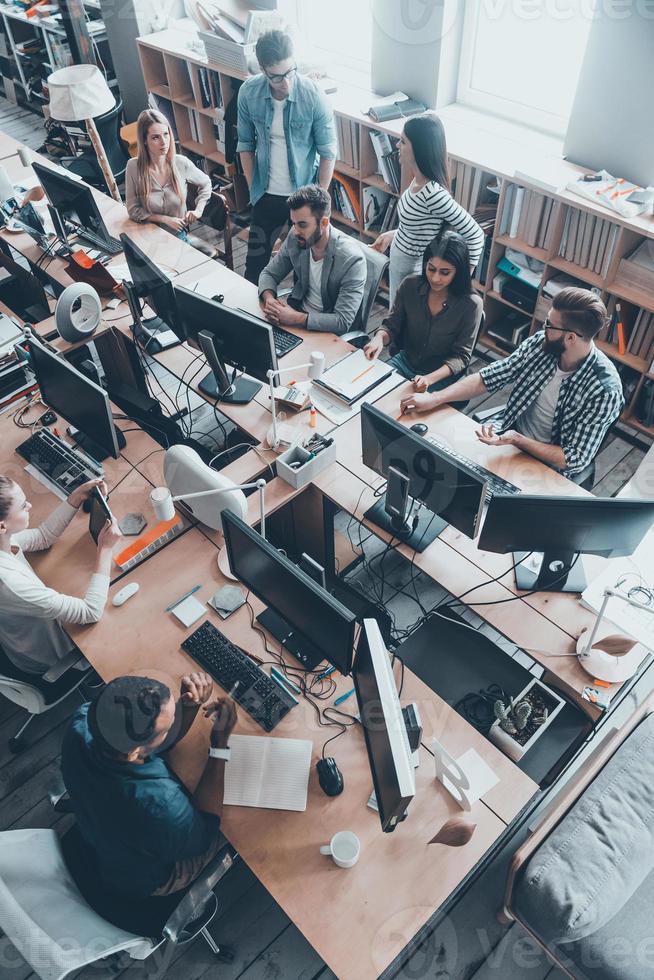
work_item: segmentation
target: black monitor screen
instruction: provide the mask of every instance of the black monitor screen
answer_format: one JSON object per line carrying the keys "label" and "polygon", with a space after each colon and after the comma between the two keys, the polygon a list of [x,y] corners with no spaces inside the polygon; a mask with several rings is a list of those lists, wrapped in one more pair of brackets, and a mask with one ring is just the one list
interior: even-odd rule
{"label": "black monitor screen", "polygon": [[211,334],[216,352],[221,361],[238,368],[261,381],[267,381],[267,371],[278,369],[272,331],[269,324],[244,312],[235,310],[183,287],[176,287],[177,307],[188,337],[197,340],[197,334],[203,330]]}
{"label": "black monitor screen", "polygon": [[43,401],[57,413],[115,458],[119,457],[118,443],[107,394],[103,389],[87,378],[61,357],[32,341],[29,345],[31,361]]}
{"label": "black monitor screen", "polygon": [[62,218],[75,226],[87,229],[105,239],[109,238],[108,233],[93,196],[91,188],[81,180],[77,180],[38,163],[32,163],[33,168],[36,173],[50,203],[59,213]]}
{"label": "black monitor screen", "polygon": [[349,674],[352,664],[356,616],[333,597],[256,532],[230,512],[224,511],[222,515],[223,528],[230,566],[234,574],[263,602],[273,609],[302,637],[307,638],[342,674]]}
{"label": "black monitor screen", "polygon": [[591,496],[554,497],[522,494],[515,495],[494,495],[488,509],[479,541],[479,548],[498,553],[514,551],[547,552],[560,549],[576,553],[616,557],[631,555],[654,522],[654,499],[606,498]]}
{"label": "black monitor screen", "polygon": [[387,477],[389,465],[394,467],[410,477],[409,495],[424,504],[430,512],[436,514],[471,538],[475,536],[485,494],[483,481],[474,474],[467,471],[429,442],[368,403],[363,403],[361,411],[362,451],[364,464],[383,477]]}
{"label": "black monitor screen", "polygon": [[139,298],[145,300],[156,314],[176,335],[182,342],[187,338],[181,319],[178,315],[174,289],[171,281],[127,235],[123,233],[120,236],[131,279]]}

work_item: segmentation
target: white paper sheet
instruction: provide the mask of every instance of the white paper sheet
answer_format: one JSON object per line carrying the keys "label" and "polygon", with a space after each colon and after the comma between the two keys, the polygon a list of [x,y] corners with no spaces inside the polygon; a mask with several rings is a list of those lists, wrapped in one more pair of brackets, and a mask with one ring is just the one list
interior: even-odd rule
{"label": "white paper sheet", "polygon": [[231,757],[225,768],[224,804],[276,809],[302,811],[306,809],[312,749],[312,741],[261,736],[232,735],[229,740]]}

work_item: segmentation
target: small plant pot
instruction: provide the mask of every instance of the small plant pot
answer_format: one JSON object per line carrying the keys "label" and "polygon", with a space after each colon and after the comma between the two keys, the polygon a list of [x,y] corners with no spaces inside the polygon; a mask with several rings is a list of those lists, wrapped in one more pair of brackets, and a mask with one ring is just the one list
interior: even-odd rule
{"label": "small plant pot", "polygon": [[537,679],[533,679],[514,700],[515,704],[523,700],[530,701],[530,692],[537,690],[539,699],[543,700],[548,710],[548,716],[546,722],[534,729],[528,722],[526,736],[526,740],[523,740],[525,733],[510,734],[501,728],[499,718],[494,721],[488,733],[490,740],[505,754],[515,762],[519,761],[541,736],[564,706],[565,700],[552,691]]}

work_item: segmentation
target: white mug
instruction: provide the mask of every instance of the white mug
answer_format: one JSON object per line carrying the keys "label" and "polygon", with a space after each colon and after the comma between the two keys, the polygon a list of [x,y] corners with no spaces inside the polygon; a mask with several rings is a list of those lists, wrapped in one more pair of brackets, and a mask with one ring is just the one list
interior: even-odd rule
{"label": "white mug", "polygon": [[150,499],[156,516],[159,521],[168,521],[175,517],[175,510],[170,491],[168,487],[155,487],[150,494]]}
{"label": "white mug", "polygon": [[338,867],[345,868],[352,868],[357,862],[360,854],[361,846],[358,838],[352,831],[342,831],[336,833],[332,838],[329,844],[320,847],[320,854],[330,856]]}

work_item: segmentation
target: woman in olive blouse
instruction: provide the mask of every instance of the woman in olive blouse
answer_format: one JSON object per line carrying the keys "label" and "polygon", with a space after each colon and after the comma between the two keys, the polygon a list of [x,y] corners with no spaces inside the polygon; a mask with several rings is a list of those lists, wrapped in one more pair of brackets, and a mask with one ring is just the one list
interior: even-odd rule
{"label": "woman in olive blouse", "polygon": [[405,277],[398,289],[392,311],[382,322],[382,326],[364,349],[367,359],[376,359],[389,343],[392,355],[390,362],[406,379],[412,380],[416,391],[438,390],[446,387],[464,374],[469,364],[482,313],[482,300],[472,290],[468,247],[462,236],[448,229],[429,243],[423,255],[422,274]]}

